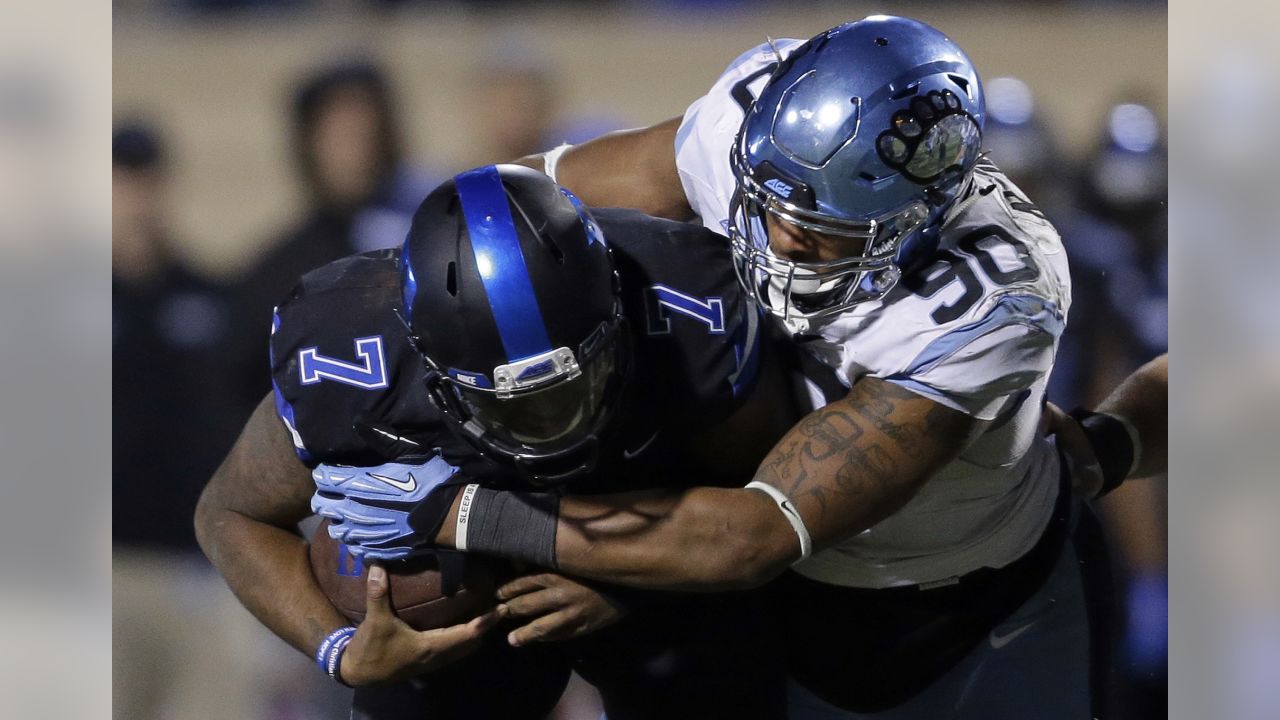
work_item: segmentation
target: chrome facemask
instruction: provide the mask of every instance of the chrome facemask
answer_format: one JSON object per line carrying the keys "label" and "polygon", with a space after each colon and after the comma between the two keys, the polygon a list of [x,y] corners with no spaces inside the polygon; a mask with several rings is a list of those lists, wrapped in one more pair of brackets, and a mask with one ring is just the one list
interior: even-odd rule
{"label": "chrome facemask", "polygon": [[[735,153],[734,171],[739,181],[730,206],[729,228],[735,268],[739,282],[750,297],[767,312],[786,321],[797,319],[821,319],[834,316],[860,303],[881,298],[897,284],[901,272],[896,262],[903,241],[924,226],[929,217],[929,209],[924,201],[915,201],[868,221],[849,221],[814,212],[788,202],[765,188],[739,155]],[[778,257],[770,250],[764,221],[766,212],[780,220],[810,231],[862,240],[865,248],[860,254],[828,262],[795,262]]]}

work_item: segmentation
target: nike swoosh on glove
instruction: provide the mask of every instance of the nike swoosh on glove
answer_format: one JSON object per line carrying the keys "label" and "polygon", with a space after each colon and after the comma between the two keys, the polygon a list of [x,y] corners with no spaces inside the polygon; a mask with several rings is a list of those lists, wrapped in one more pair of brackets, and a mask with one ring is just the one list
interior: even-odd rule
{"label": "nike swoosh on glove", "polygon": [[347,545],[352,555],[372,560],[397,560],[407,558],[422,550],[430,548],[458,492],[467,480],[457,469],[438,456],[364,467],[321,464],[311,473],[317,489],[310,506],[316,514],[331,520],[328,532],[332,538]]}

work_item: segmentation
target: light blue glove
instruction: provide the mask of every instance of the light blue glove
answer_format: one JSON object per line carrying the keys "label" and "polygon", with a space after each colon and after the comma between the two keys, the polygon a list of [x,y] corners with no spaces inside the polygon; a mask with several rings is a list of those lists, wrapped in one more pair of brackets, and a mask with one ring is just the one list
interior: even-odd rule
{"label": "light blue glove", "polygon": [[328,529],[331,537],[347,545],[352,555],[373,560],[397,560],[409,557],[417,551],[429,548],[465,479],[457,474],[457,468],[437,456],[420,463],[391,463],[365,468],[321,464],[311,473],[317,488],[310,507],[317,514],[332,521]]}

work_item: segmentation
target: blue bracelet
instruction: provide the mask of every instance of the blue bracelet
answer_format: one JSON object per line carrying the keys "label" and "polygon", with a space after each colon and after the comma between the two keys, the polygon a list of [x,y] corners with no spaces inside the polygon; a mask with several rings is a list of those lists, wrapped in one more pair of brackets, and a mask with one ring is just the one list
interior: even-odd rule
{"label": "blue bracelet", "polygon": [[342,655],[357,629],[354,625],[335,630],[326,637],[317,651],[314,659],[318,667],[336,681],[341,682],[338,672]]}

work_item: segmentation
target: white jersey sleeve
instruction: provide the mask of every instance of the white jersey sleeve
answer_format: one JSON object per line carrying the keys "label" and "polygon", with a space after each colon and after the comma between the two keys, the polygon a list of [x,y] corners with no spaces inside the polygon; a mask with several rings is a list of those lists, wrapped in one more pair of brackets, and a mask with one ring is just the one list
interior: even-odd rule
{"label": "white jersey sleeve", "polygon": [[727,236],[729,204],[736,183],[729,162],[730,152],[746,111],[777,66],[778,55],[785,57],[801,44],[800,40],[784,39],[775,41],[772,47],[765,43],[746,51],[731,63],[707,93],[688,106],[676,135],[675,148],[677,169],[688,202],[705,227]]}

